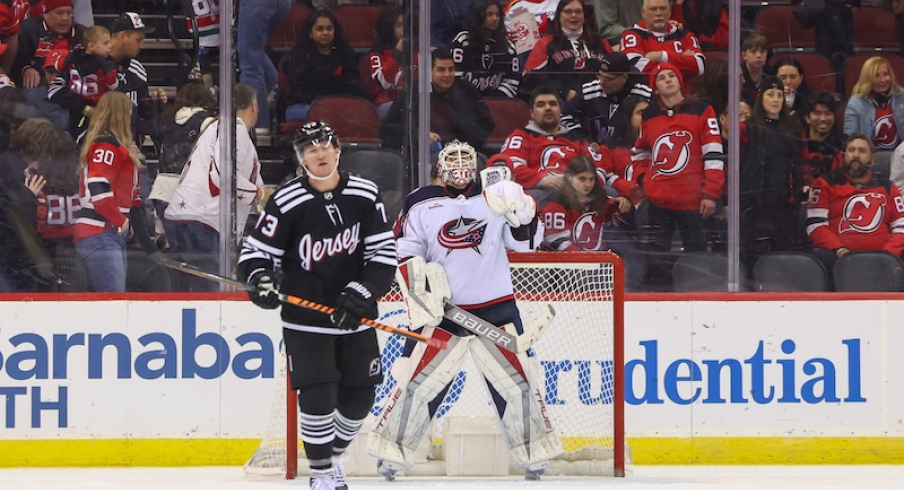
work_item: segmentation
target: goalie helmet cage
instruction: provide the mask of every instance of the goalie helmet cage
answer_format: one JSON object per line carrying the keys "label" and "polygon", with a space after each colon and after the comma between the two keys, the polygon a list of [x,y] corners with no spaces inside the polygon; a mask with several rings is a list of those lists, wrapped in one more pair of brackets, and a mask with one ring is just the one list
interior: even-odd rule
{"label": "goalie helmet cage", "polygon": [[[549,415],[566,452],[551,462],[550,474],[625,476],[626,448],[624,437],[624,335],[624,265],[617,255],[607,252],[541,252],[509,253],[509,258],[515,295],[525,328],[530,328],[535,310],[549,303],[556,311],[556,316],[533,348],[539,361],[539,383]],[[306,464],[299,434],[297,397],[286,376],[286,365],[283,361],[278,377],[268,425],[260,446],[245,465],[245,474],[257,476],[283,476],[292,480]],[[473,416],[496,417],[485,386],[472,360],[467,358],[437,412],[431,434],[433,445],[431,455],[442,454],[443,418]],[[393,361],[400,356],[405,339],[379,332],[385,381],[377,390],[377,399],[370,416],[378,415],[386,395],[395,384],[391,371]],[[380,322],[402,327],[408,326],[407,311],[396,284],[380,301]],[[354,444],[363,444],[363,432]],[[465,382],[473,372],[474,381]]]}

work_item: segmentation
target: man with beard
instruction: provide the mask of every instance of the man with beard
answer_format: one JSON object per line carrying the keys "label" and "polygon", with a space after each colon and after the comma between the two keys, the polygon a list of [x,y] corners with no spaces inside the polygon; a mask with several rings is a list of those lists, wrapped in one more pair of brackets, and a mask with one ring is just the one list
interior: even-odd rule
{"label": "man with beard", "polygon": [[831,271],[837,259],[853,251],[884,250],[900,258],[904,249],[904,200],[899,190],[886,179],[877,177],[870,169],[873,162],[873,149],[869,137],[861,133],[852,133],[845,148],[843,166],[816,179],[813,184],[807,212],[807,233],[815,248],[814,253],[825,265],[827,271]]}

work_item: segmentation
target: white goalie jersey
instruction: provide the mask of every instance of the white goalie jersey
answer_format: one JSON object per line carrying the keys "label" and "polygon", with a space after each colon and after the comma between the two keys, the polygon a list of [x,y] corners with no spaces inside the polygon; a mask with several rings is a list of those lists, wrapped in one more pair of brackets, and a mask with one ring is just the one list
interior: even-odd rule
{"label": "white goalie jersey", "polygon": [[442,186],[423,187],[409,194],[402,212],[396,224],[398,255],[403,259],[414,256],[421,256],[428,262],[437,262],[443,266],[452,291],[451,303],[466,309],[485,305],[514,297],[506,248],[516,251],[531,251],[541,242],[544,231],[541,222],[531,238],[523,240],[516,239],[505,219],[492,213],[480,191],[480,187],[475,183],[467,192],[457,197],[450,196]]}

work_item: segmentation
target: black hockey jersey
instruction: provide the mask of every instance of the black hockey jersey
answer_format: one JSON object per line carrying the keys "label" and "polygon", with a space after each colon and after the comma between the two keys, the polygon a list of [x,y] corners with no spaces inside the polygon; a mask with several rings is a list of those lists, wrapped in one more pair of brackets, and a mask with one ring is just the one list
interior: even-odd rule
{"label": "black hockey jersey", "polygon": [[462,31],[454,39],[451,46],[451,50],[456,68],[456,76],[472,84],[480,93],[482,97],[492,97],[513,98],[517,95],[521,79],[521,72],[520,63],[512,42],[507,40],[505,45],[498,46],[496,41],[492,39],[488,41],[472,40],[468,31]]}
{"label": "black hockey jersey", "polygon": [[[342,172],[338,186],[330,192],[322,193],[310,187],[307,177],[296,178],[279,187],[270,198],[253,231],[245,240],[238,264],[238,277],[245,278],[259,268],[283,271],[280,289],[283,293],[331,306],[349,282],[356,281],[367,284],[373,294],[382,295],[389,291],[398,263],[393,232],[376,184],[368,180]],[[355,332],[335,329],[325,314],[291,305],[284,305],[281,313],[284,327],[300,331],[337,335]],[[367,316],[374,319],[378,314],[375,308]]]}
{"label": "black hockey jersey", "polygon": [[97,55],[89,54],[83,49],[78,49],[71,52],[64,62],[61,76],[68,79],[69,89],[92,104],[96,104],[105,93],[118,87],[117,65],[111,58],[107,58]]}

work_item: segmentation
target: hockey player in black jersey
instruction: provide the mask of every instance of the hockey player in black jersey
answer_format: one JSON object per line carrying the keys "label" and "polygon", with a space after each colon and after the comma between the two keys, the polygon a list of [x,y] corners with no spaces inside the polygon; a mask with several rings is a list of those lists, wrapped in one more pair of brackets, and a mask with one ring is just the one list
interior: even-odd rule
{"label": "hockey player in black jersey", "polygon": [[339,171],[340,144],[332,128],[321,122],[310,122],[300,129],[294,142],[295,152],[306,173],[280,186],[268,202],[253,231],[245,240],[238,265],[238,275],[261,291],[250,294],[252,302],[263,308],[274,309],[280,306],[276,290],[331,306],[336,310],[331,316],[284,303],[281,313],[291,386],[298,391],[302,440],[311,469],[311,490],[347,490],[342,462],[346,449],[357,434],[375,399],[375,386],[383,381],[380,353],[375,331],[361,324],[361,317],[374,318],[377,314],[377,298],[389,290],[397,266],[396,245],[377,186],[371,181]]}

